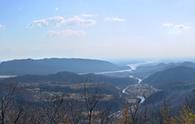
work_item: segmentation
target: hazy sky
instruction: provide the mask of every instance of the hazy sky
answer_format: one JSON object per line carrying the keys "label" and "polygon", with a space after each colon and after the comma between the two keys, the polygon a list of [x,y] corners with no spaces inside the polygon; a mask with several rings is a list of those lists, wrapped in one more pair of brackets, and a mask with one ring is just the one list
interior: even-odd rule
{"label": "hazy sky", "polygon": [[190,57],[195,55],[195,4],[195,0],[0,0],[0,59],[25,58],[59,57],[74,57],[97,58],[114,58],[167,57]]}

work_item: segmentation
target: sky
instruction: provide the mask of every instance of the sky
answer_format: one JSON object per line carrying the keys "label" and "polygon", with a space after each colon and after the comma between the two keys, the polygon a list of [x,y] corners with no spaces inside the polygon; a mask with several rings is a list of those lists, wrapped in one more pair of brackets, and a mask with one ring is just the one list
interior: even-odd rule
{"label": "sky", "polygon": [[88,58],[117,59],[157,57],[194,57],[195,53],[195,30],[195,1],[193,0],[0,0],[0,60],[26,58],[51,58],[49,57]]}

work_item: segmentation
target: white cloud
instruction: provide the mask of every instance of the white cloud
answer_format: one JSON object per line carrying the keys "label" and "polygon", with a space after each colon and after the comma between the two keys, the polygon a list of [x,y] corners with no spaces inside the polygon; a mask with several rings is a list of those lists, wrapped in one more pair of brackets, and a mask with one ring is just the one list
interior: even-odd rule
{"label": "white cloud", "polygon": [[88,18],[92,18],[97,16],[98,15],[90,14],[81,14],[80,16]]}
{"label": "white cloud", "polygon": [[125,22],[126,20],[126,19],[119,17],[107,17],[106,16],[105,21],[116,22]]}
{"label": "white cloud", "polygon": [[54,9],[57,11],[60,9],[57,7]]}
{"label": "white cloud", "polygon": [[83,17],[79,16],[75,16],[70,18],[69,18],[65,20],[65,24],[70,25],[86,26],[91,26],[95,24],[96,24],[96,20],[88,18],[86,18],[82,16]]}
{"label": "white cloud", "polygon": [[67,18],[66,18],[63,16],[55,16],[47,18],[36,20],[32,21],[32,23],[31,24],[26,27],[28,27],[32,28],[33,27],[38,27],[53,26],[79,26],[86,27],[91,26],[95,24],[96,24],[96,20],[95,19],[90,16],[92,15],[82,15],[78,16],[75,16]]}
{"label": "white cloud", "polygon": [[49,31],[48,34],[50,37],[58,37],[59,39],[59,37],[63,38],[70,37],[81,37],[86,35],[87,34],[83,31],[79,30],[67,29],[65,29],[63,30]]}
{"label": "white cloud", "polygon": [[5,28],[5,25],[0,24],[0,30],[1,30]]}
{"label": "white cloud", "polygon": [[161,25],[163,26],[161,27],[165,27],[164,28],[168,29],[168,33],[180,33],[184,32],[189,31],[193,28],[192,27],[187,25],[181,24],[166,23],[165,23]]}
{"label": "white cloud", "polygon": [[49,24],[47,20],[43,19],[39,19],[41,20],[35,20],[33,21],[31,26],[35,26],[36,25],[38,27],[48,26],[48,24]]}
{"label": "white cloud", "polygon": [[165,23],[161,25],[164,27],[169,28],[170,28],[174,26],[174,24],[170,23]]}

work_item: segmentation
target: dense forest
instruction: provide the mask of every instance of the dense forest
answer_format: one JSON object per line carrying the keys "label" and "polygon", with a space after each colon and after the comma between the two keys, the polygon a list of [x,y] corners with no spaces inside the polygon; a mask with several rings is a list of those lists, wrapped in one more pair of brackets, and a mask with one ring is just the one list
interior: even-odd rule
{"label": "dense forest", "polygon": [[106,103],[102,103],[103,98],[99,93],[97,89],[92,91],[85,87],[82,93],[82,100],[78,102],[78,101],[74,99],[70,100],[64,100],[64,95],[58,95],[51,97],[50,101],[46,101],[41,103],[29,103],[20,101],[17,95],[20,90],[15,84],[7,86],[7,92],[1,95],[0,100],[0,123],[3,124],[194,124],[195,122],[195,103],[194,105],[195,97],[190,95],[186,100],[184,105],[176,110],[171,108],[168,101],[164,100],[163,104],[159,105],[161,107],[153,106],[142,105],[138,102],[131,104],[124,102],[121,109],[118,113],[112,113],[112,104]]}

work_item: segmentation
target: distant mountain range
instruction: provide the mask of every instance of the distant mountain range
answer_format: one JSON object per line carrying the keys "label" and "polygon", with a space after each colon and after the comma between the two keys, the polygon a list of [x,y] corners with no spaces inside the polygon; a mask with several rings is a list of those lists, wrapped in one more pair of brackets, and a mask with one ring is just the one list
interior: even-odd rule
{"label": "distant mountain range", "polygon": [[[144,80],[143,79],[143,83],[146,83],[155,87],[159,89],[159,92],[156,93],[151,96],[146,100],[145,104],[159,105],[166,101],[175,108],[179,107],[180,105],[184,104],[187,98],[195,95],[194,93],[195,85],[195,68],[191,67],[183,66],[187,63],[183,64],[180,64],[180,66],[173,67],[153,74]],[[187,64],[188,66],[189,64],[189,63]]]}
{"label": "distant mountain range", "polygon": [[114,71],[126,69],[129,69],[129,67],[125,66],[122,67],[114,64],[107,61],[98,60],[86,59],[77,59],[55,58],[51,58],[49,59],[42,59],[38,60],[28,59],[15,60],[7,61],[0,63],[0,75],[17,75],[34,74],[38,75],[53,74],[59,72],[65,71],[79,73],[89,73],[107,71]]}
{"label": "distant mountain range", "polygon": [[143,79],[143,83],[146,83],[158,88],[162,89],[173,88],[171,87],[181,86],[179,85],[183,86],[187,84],[186,83],[194,82],[195,85],[195,68],[193,68],[182,66],[178,66],[176,67],[170,68],[156,73],[150,76],[144,80]]}
{"label": "distant mountain range", "polygon": [[134,84],[138,82],[137,81],[136,79],[127,77],[128,78],[112,77],[102,75],[88,74],[81,75],[71,72],[59,72],[59,73],[47,75],[29,75],[19,76],[2,80],[0,82],[1,84],[12,83],[29,84],[45,84],[49,83],[56,84],[69,84],[74,83],[72,84],[79,83],[101,83],[99,84],[103,83],[110,84],[115,86],[122,87],[126,86],[130,84]]}
{"label": "distant mountain range", "polygon": [[178,63],[180,62],[176,63],[154,63],[142,65],[138,67],[137,68],[134,73],[136,75],[143,78],[146,78],[151,75],[157,72],[162,71],[167,69],[172,68],[179,66],[181,66],[195,68],[195,63],[186,61],[187,62]]}

